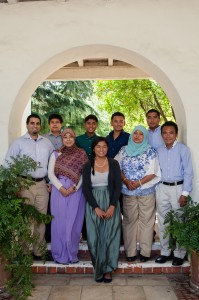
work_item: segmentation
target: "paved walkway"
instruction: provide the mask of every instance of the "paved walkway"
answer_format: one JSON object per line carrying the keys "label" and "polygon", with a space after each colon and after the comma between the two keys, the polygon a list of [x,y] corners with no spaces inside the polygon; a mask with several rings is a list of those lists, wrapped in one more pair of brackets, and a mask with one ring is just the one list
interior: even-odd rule
{"label": "paved walkway", "polygon": [[[102,283],[96,283],[93,279],[93,275],[57,275],[33,275],[33,282],[36,288],[33,292],[33,297],[29,297],[28,300],[156,300],[199,299],[199,298],[196,294],[192,294],[190,290],[187,291],[188,277],[187,275],[132,275],[133,274],[125,275],[114,275],[112,283],[108,284]],[[187,284],[185,289],[182,284]],[[187,290],[184,294],[181,291]]]}

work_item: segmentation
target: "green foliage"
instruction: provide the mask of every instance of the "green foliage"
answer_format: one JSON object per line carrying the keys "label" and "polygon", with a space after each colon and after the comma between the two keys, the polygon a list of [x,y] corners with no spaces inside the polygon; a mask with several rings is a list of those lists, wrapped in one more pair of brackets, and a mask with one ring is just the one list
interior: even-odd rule
{"label": "green foliage", "polygon": [[[30,185],[34,184],[29,175],[29,172],[37,169],[38,167],[37,163],[30,158],[26,156],[22,158],[19,157],[13,158],[11,162],[7,162],[7,167],[0,166],[0,252],[1,262],[6,264],[6,270],[11,273],[11,277],[6,283],[8,291],[18,300],[25,300],[31,293],[33,287],[32,282],[32,272],[31,268],[33,261],[31,250],[33,243],[37,243],[38,237],[31,234],[31,229],[30,224],[35,222],[40,223],[46,223],[50,222],[51,218],[49,215],[45,215],[40,213],[32,206],[25,204],[25,199],[18,196],[18,192],[23,188],[27,189]],[[43,257],[45,257],[45,245],[41,244],[40,247]],[[20,175],[29,176],[29,180],[24,179]]]}
{"label": "green foliage", "polygon": [[189,252],[196,251],[199,255],[199,203],[193,202],[189,196],[187,205],[175,211],[169,211],[165,217],[165,221],[164,222],[166,225],[165,238],[169,234],[171,235],[170,244],[170,248],[176,241]]}
{"label": "green foliage", "polygon": [[170,102],[166,95],[160,86],[153,80],[143,79],[145,80],[139,80],[114,80],[104,81],[106,80],[97,81],[95,85],[95,92],[98,98],[100,103],[99,108],[104,110],[108,112],[110,117],[116,110],[124,113],[126,120],[126,128],[130,133],[134,126],[140,124],[146,125],[146,112],[150,109],[154,108],[160,111],[161,117],[161,121],[171,120],[175,119]]}
{"label": "green foliage", "polygon": [[93,81],[57,81],[55,82],[45,81],[38,87],[32,96],[31,101],[32,111],[39,113],[42,117],[42,129],[41,133],[45,133],[49,131],[48,126],[48,116],[52,113],[57,113],[61,114],[64,120],[63,127],[69,126],[75,130],[77,135],[84,133],[84,119],[87,115],[91,114],[99,115],[93,107],[91,99],[93,95]]}

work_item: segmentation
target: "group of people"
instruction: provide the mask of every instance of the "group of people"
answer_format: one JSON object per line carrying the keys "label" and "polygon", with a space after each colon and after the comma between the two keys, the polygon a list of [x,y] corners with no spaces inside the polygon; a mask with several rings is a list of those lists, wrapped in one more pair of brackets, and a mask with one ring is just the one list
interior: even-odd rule
{"label": "group of people", "polygon": [[[22,196],[27,198],[26,203],[35,206],[41,213],[47,213],[49,194],[51,190],[50,203],[51,213],[53,217],[51,228],[51,250],[54,261],[61,264],[77,263],[79,242],[81,234],[87,239],[89,249],[94,269],[95,281],[108,283],[112,281],[112,271],[117,269],[122,228],[126,257],[127,261],[132,262],[138,258],[137,247],[137,240],[139,239],[140,250],[139,258],[142,263],[150,259],[153,238],[156,209],[158,217],[158,227],[161,249],[161,254],[155,259],[156,263],[164,263],[171,258],[171,251],[169,247],[169,236],[164,237],[165,228],[164,219],[167,212],[186,205],[187,197],[191,191],[193,174],[190,151],[188,147],[177,141],[178,127],[176,123],[169,121],[160,126],[160,113],[154,109],[150,109],[146,115],[148,130],[141,125],[135,127],[131,134],[124,131],[125,121],[125,116],[119,112],[114,113],[111,118],[111,125],[113,129],[106,138],[97,136],[95,132],[99,122],[95,115],[90,115],[85,118],[85,134],[77,137],[72,129],[66,128],[61,132],[63,120],[59,114],[54,114],[49,117],[50,133],[44,136],[38,135],[41,128],[41,118],[36,114],[31,115],[26,119],[27,133],[12,143],[6,156],[6,161],[10,161],[12,157],[27,155],[40,163],[40,168],[30,174],[35,184],[27,190],[20,191]],[[177,244],[173,258],[172,264],[176,266],[182,265],[186,252]],[[34,230],[39,236],[39,241],[44,241],[45,229],[45,224],[35,224]],[[35,258],[41,258],[38,246],[34,245],[33,252]]]}

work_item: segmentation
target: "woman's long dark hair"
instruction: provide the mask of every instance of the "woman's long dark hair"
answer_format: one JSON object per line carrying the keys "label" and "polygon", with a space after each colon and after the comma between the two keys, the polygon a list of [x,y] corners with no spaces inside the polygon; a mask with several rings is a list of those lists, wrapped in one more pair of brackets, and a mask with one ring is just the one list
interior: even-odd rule
{"label": "woman's long dark hair", "polygon": [[108,148],[108,142],[106,138],[104,137],[99,137],[101,136],[97,137],[98,138],[94,139],[91,145],[92,152],[91,157],[91,162],[92,174],[95,175],[94,166],[95,158],[95,154],[94,149],[97,144],[102,141],[106,143],[106,144]]}

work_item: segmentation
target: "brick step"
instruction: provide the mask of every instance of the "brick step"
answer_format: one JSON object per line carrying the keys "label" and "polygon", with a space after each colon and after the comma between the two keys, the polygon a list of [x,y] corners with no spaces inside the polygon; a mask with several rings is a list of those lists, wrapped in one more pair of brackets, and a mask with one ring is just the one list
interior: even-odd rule
{"label": "brick step", "polygon": [[[124,248],[122,245],[120,248],[120,255],[118,265],[118,269],[113,273],[118,274],[162,274],[160,273],[167,274],[188,274],[190,271],[190,263],[186,260],[182,266],[176,267],[172,266],[171,260],[163,264],[159,264],[155,263],[155,258],[160,252],[160,247],[159,242],[154,242],[152,248],[151,259],[144,263],[140,263],[139,258],[133,262],[126,262]],[[42,261],[35,261],[32,267],[32,272],[36,274],[93,274],[93,267],[90,258],[90,256],[87,245],[86,243],[80,243],[79,250],[79,257],[80,261],[75,264],[64,265],[53,262],[48,262],[43,263]],[[50,250],[50,245],[48,245],[48,249]],[[139,249],[139,243],[138,245],[138,251]]]}

